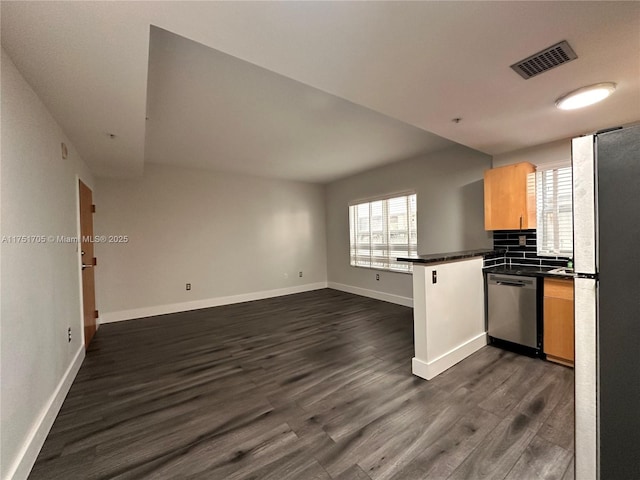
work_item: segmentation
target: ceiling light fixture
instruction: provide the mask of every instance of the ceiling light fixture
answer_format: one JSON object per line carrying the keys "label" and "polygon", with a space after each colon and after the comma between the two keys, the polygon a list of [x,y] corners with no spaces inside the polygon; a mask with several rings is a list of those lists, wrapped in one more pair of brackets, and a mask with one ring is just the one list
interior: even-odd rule
{"label": "ceiling light fixture", "polygon": [[556,107],[563,110],[573,110],[591,105],[601,101],[610,96],[616,90],[616,84],[612,82],[605,82],[583,87],[568,93],[557,99],[555,103]]}

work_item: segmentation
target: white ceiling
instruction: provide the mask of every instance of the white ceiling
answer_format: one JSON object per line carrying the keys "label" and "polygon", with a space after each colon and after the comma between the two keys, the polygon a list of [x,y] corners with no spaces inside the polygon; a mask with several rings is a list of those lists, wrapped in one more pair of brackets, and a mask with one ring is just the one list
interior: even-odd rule
{"label": "white ceiling", "polygon": [[[1,2],[2,45],[56,118],[96,175],[140,175],[146,160],[233,169],[311,181],[324,181],[423,150],[442,148],[444,143],[416,130],[421,129],[490,154],[498,154],[640,119],[640,2],[141,2]],[[563,39],[571,43],[579,59],[525,81],[508,66]],[[618,91],[607,101],[580,111],[562,112],[553,107],[556,97],[584,85],[605,81],[618,82]],[[151,24],[203,45],[198,45],[165,32],[164,47],[157,53],[154,41],[149,58]],[[223,85],[221,91],[206,91],[201,83],[180,70],[194,67],[202,78]],[[221,69],[244,74],[236,79],[217,75]],[[145,123],[148,92],[150,120]],[[456,116],[464,118],[458,125],[450,121]],[[362,144],[377,139],[376,147]],[[269,135],[257,135],[265,128]]]}
{"label": "white ceiling", "polygon": [[213,168],[256,175],[323,183],[386,163],[412,157],[452,145],[448,140],[244,61],[158,28],[152,26],[149,59],[145,160],[149,162],[203,168]]}

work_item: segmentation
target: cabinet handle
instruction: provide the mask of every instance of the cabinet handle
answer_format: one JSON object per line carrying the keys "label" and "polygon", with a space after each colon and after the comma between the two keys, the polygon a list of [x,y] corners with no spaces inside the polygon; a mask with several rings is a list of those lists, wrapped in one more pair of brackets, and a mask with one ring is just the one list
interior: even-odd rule
{"label": "cabinet handle", "polygon": [[521,216],[520,214],[520,230],[522,230],[523,218],[522,214]]}

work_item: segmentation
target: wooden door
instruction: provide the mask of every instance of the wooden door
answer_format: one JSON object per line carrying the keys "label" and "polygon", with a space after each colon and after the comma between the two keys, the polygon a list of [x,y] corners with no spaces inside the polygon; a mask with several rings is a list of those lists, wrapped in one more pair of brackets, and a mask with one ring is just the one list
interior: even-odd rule
{"label": "wooden door", "polygon": [[97,262],[94,256],[93,229],[93,217],[94,207],[92,199],[92,191],[80,180],[79,186],[80,222],[81,237],[80,241],[82,264],[82,283],[84,330],[85,348],[87,348],[96,331],[96,319],[98,315],[95,303],[95,277],[94,268]]}

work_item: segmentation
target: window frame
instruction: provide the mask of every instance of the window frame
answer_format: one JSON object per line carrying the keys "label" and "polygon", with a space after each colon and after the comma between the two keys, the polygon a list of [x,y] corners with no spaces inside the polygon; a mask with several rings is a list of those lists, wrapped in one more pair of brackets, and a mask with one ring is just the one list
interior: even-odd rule
{"label": "window frame", "polygon": [[[563,163],[550,165],[537,169],[535,176],[536,180],[536,254],[540,257],[552,257],[573,258],[573,200],[572,169],[570,164]],[[553,235],[550,239],[548,226],[551,222],[553,226]],[[569,227],[563,226],[562,214],[564,214],[564,222],[569,221]],[[563,200],[560,198],[565,195],[569,196]],[[544,178],[549,176],[550,171],[553,178]],[[569,249],[561,246],[569,244]],[[553,247],[548,246],[553,240]],[[545,190],[551,188],[551,193]],[[550,195],[552,200],[548,202]],[[547,185],[550,180],[551,185]],[[568,175],[568,179],[564,176]]]}
{"label": "window frame", "polygon": [[[412,264],[408,262],[396,262],[396,257],[417,256],[418,239],[417,232],[417,196],[415,191],[405,191],[384,195],[356,200],[349,203],[349,263],[351,267],[399,273],[412,273]],[[392,203],[400,199],[404,199],[406,208],[397,215],[390,214],[390,210],[398,207]],[[392,242],[392,234],[404,233],[405,243]],[[397,218],[404,213],[405,217],[404,223],[397,228]],[[359,209],[369,210],[367,215],[358,214]],[[395,229],[392,222],[392,218],[396,218]],[[378,237],[378,241],[374,243],[374,235]],[[374,208],[379,212],[374,216]],[[378,222],[375,229],[373,221]],[[364,241],[358,239],[367,237]]]}

